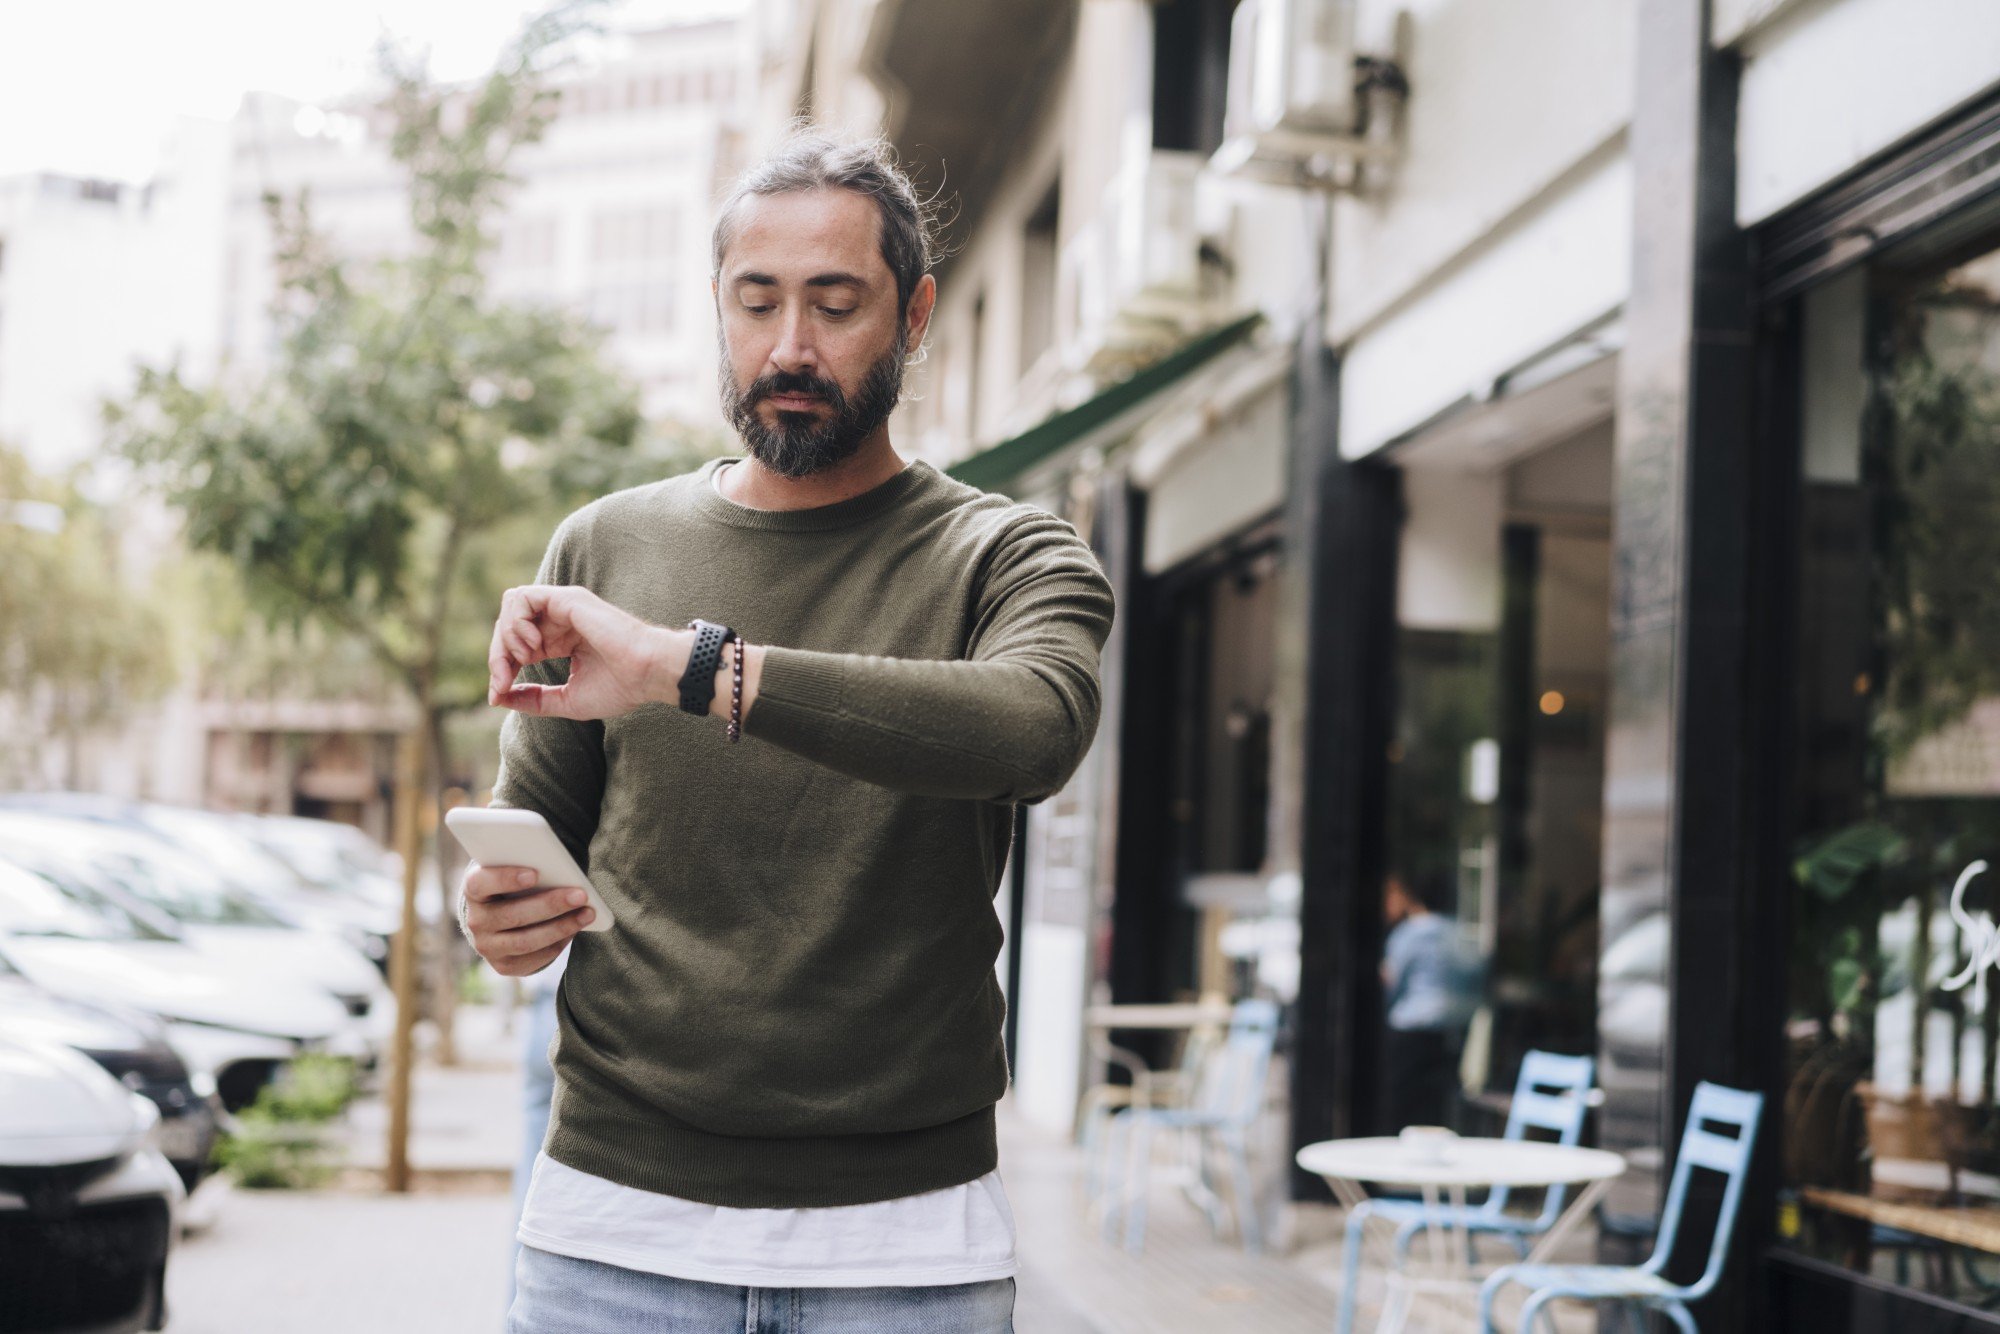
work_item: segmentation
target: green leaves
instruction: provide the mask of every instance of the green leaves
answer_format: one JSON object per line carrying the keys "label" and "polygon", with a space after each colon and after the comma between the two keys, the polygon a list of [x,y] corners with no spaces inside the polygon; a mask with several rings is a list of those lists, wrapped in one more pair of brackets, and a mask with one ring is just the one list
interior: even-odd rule
{"label": "green leaves", "polygon": [[[183,516],[189,545],[225,558],[240,574],[251,604],[274,623],[327,625],[362,641],[425,701],[458,676],[483,683],[485,638],[502,589],[532,577],[548,534],[563,514],[607,490],[681,469],[699,455],[680,436],[647,433],[635,389],[606,359],[598,332],[563,309],[499,302],[488,295],[481,266],[515,149],[539,137],[551,111],[541,73],[593,4],[568,4],[537,18],[490,76],[470,91],[432,85],[420,64],[384,47],[394,158],[407,169],[414,254],[365,264],[342,258],[315,225],[309,197],[266,198],[278,287],[272,310],[279,345],[267,370],[194,386],[174,367],[142,370],[127,401],[106,408],[108,442]],[[483,703],[483,688],[445,692]],[[505,551],[487,540],[505,533]]]}
{"label": "green leaves", "polygon": [[42,748],[116,721],[135,708],[160,697],[176,677],[171,624],[157,602],[129,585],[120,568],[118,535],[122,516],[87,501],[74,480],[39,477],[20,454],[0,446],[0,643],[0,712],[31,723],[0,749],[0,785],[20,783],[43,764]]}
{"label": "green leaves", "polygon": [[1859,883],[1883,867],[1903,859],[1908,850],[1907,840],[1893,828],[1877,822],[1860,822],[1806,843],[1793,863],[1794,876],[1798,883],[1827,903],[1846,899]]}

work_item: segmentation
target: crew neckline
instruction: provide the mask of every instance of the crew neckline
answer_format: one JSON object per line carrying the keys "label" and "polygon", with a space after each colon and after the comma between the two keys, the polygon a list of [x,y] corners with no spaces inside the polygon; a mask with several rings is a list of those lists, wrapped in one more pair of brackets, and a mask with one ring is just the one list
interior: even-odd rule
{"label": "crew neckline", "polygon": [[737,460],[726,455],[706,461],[698,471],[697,507],[711,517],[736,527],[773,531],[827,531],[863,521],[889,508],[937,471],[922,459],[912,459],[897,473],[868,490],[830,504],[790,510],[769,510],[743,506],[720,493],[717,477],[722,467]]}

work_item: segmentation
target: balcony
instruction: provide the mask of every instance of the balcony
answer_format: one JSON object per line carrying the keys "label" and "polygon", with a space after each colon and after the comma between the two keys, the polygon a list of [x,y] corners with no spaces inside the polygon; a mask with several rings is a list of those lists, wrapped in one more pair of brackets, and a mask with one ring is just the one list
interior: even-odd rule
{"label": "balcony", "polygon": [[1154,149],[1132,155],[1103,188],[1096,213],[1073,234],[1061,253],[1059,317],[1065,366],[1103,381],[1127,376],[1226,316],[1227,293],[1221,265],[1204,258],[1204,242],[1213,241],[1227,219],[1211,206],[1201,174],[1205,159],[1198,153]]}

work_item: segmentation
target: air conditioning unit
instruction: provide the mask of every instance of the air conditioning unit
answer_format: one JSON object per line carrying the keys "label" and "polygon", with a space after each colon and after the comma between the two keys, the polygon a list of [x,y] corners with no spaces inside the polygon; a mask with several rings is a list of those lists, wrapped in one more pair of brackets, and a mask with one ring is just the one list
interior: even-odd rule
{"label": "air conditioning unit", "polygon": [[1211,160],[1216,171],[1280,183],[1352,184],[1360,163],[1388,155],[1389,118],[1376,93],[1402,94],[1401,76],[1390,63],[1357,56],[1354,37],[1355,0],[1242,0],[1233,15],[1223,143]]}

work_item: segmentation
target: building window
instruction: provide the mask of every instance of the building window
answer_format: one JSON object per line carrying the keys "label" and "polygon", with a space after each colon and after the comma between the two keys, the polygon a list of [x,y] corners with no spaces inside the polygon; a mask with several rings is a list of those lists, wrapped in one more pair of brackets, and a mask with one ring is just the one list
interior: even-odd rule
{"label": "building window", "polygon": [[989,378],[984,367],[987,350],[986,330],[988,321],[986,295],[982,292],[975,297],[971,313],[968,352],[969,379],[968,398],[968,441],[975,443],[982,439],[982,419],[987,409],[985,389]]}
{"label": "building window", "polygon": [[1774,1141],[1784,1159],[1779,1234],[1795,1248],[1881,1279],[1984,1305],[2000,1286],[2000,936],[2000,445],[2000,237],[1993,250],[1955,263],[1851,271],[1802,297],[1794,812],[1786,1016],[1787,1084]]}
{"label": "building window", "polygon": [[591,219],[589,264],[590,282],[584,305],[587,316],[594,322],[621,332],[660,334],[672,332],[677,312],[674,296],[680,212],[675,205],[656,203],[598,211]]}
{"label": "building window", "polygon": [[1021,373],[1027,373],[1054,341],[1056,292],[1058,269],[1058,222],[1060,203],[1060,178],[1051,185],[1025,224],[1022,247],[1021,339],[1019,361]]}
{"label": "building window", "polygon": [[1158,0],[1155,4],[1153,147],[1210,154],[1221,145],[1226,91],[1230,26],[1235,0]]}

